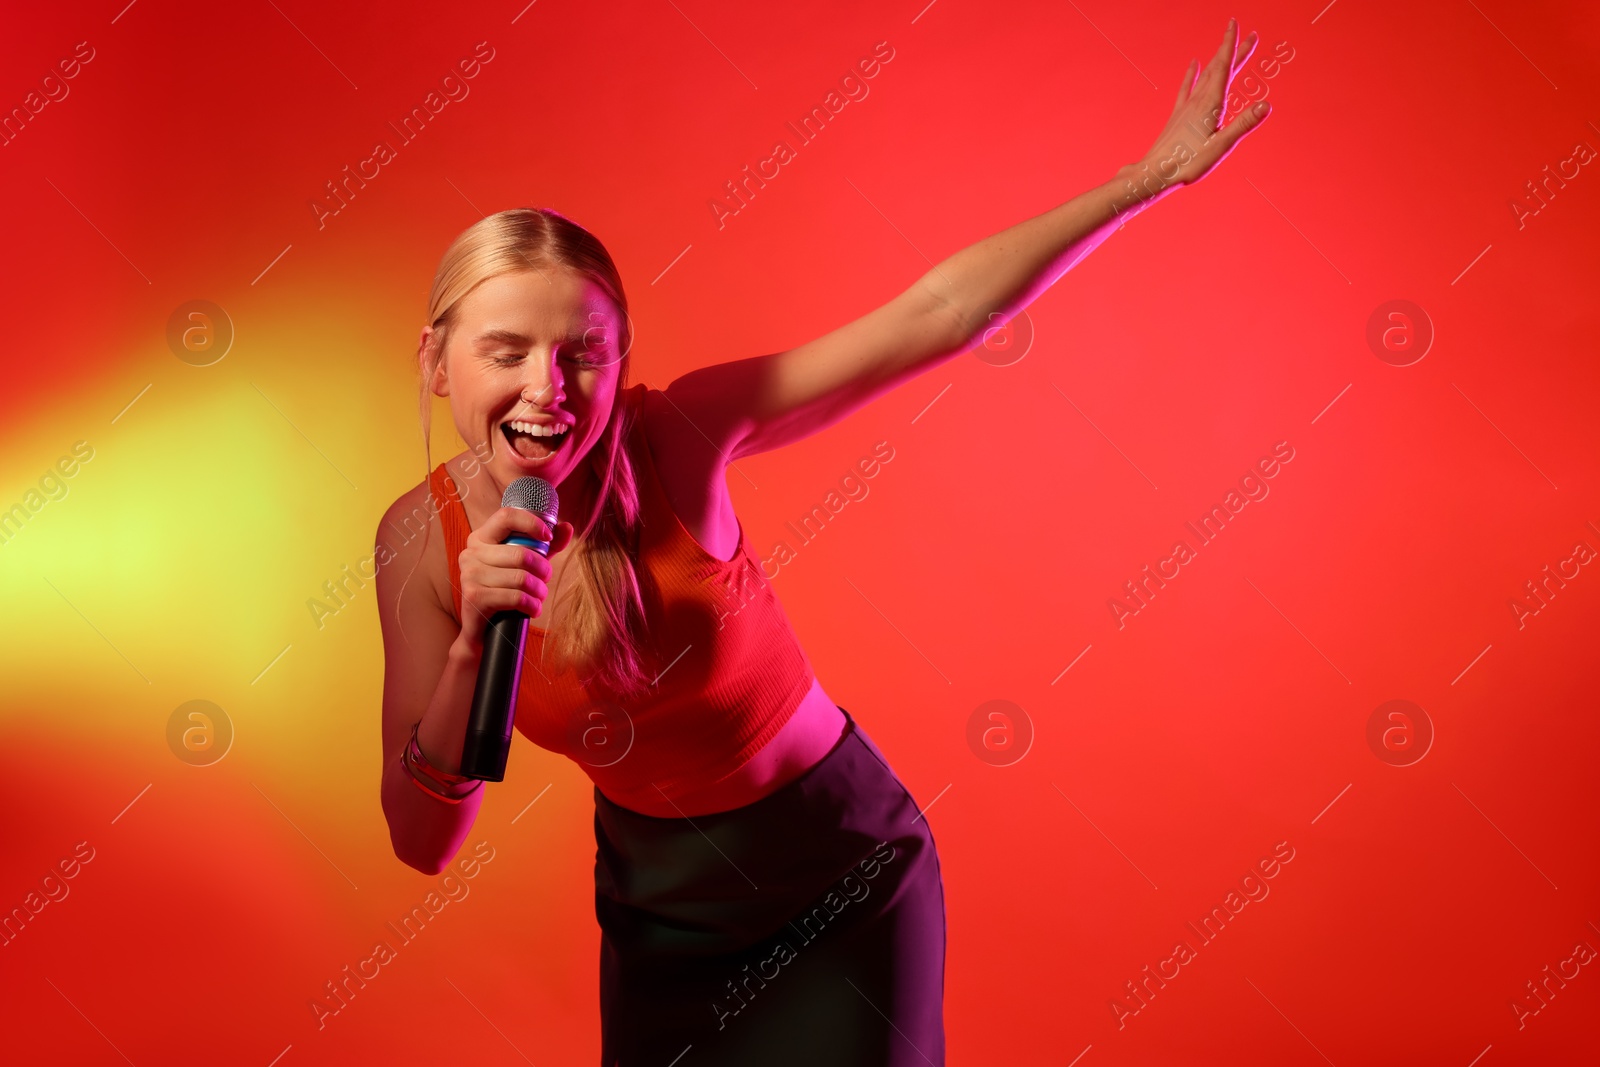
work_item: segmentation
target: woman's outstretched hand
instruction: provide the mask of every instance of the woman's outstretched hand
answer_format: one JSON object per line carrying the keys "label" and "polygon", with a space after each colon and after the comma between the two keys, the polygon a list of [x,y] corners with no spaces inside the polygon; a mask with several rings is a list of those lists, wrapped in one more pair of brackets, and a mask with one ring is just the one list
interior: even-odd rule
{"label": "woman's outstretched hand", "polygon": [[1205,176],[1249,133],[1260,125],[1271,110],[1265,101],[1245,107],[1225,128],[1219,129],[1232,79],[1250,58],[1258,41],[1257,34],[1253,31],[1236,51],[1238,23],[1230,18],[1221,46],[1195,79],[1196,60],[1192,61],[1182,77],[1173,112],[1154,145],[1139,164],[1126,169],[1126,176],[1154,198],[1178,186],[1193,184]]}

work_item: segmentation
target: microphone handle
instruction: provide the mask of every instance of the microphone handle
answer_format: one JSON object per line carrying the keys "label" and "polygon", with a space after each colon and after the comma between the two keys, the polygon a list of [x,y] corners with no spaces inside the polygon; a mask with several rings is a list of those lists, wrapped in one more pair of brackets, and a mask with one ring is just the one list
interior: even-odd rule
{"label": "microphone handle", "polygon": [[[508,610],[495,613],[487,624],[472,705],[463,747],[460,774],[467,778],[498,782],[503,780],[514,728],[514,717],[530,617],[520,612]],[[523,545],[548,556],[549,544],[514,533],[505,543]]]}

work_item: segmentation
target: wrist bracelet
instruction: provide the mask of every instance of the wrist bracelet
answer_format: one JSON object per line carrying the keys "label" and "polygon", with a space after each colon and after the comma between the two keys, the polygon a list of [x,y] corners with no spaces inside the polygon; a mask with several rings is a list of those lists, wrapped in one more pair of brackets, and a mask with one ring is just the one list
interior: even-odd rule
{"label": "wrist bracelet", "polygon": [[432,765],[421,751],[419,741],[420,721],[413,725],[407,749],[407,754],[419,768],[430,777],[444,784],[453,784],[476,779],[471,779],[457,773],[446,772]]}
{"label": "wrist bracelet", "polygon": [[434,798],[454,805],[478,790],[482,784],[482,780],[474,780],[470,786],[464,789],[460,785],[453,786],[440,784],[428,778],[407,759],[402,756],[402,765],[406,769],[408,777],[416,787]]}
{"label": "wrist bracelet", "polygon": [[401,756],[402,763],[413,783],[421,790],[437,799],[454,804],[475,792],[482,786],[482,780],[442,771],[429,763],[421,751],[417,736],[420,723],[413,726],[410,738]]}

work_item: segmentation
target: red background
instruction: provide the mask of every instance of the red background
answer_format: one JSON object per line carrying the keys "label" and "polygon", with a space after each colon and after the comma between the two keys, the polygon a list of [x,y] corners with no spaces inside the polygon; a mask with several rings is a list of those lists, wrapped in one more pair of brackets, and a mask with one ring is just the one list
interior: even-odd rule
{"label": "red background", "polygon": [[[1600,148],[1594,8],[1544,3],[1166,5],[633,3],[241,5],[115,1],[19,10],[0,44],[0,105],[11,109],[83,39],[96,56],[0,155],[10,306],[0,418],[6,507],[89,425],[103,459],[0,555],[6,598],[2,909],[12,909],[83,839],[96,856],[0,957],[0,1003],[14,1055],[70,1063],[344,1063],[386,1050],[406,1062],[583,1063],[598,1056],[589,784],[576,767],[522,743],[470,836],[496,849],[462,901],[319,1030],[308,1002],[438,882],[395,861],[378,804],[380,639],[371,596],[318,635],[301,605],[323,579],[367,552],[383,508],[424,474],[415,420],[414,351],[429,279],[448,241],[487,211],[536,204],[564,211],[602,236],[624,272],[638,329],[634,375],[659,388],[692,367],[793,347],[869,311],[953,251],[1094,187],[1151,146],[1189,58],[1209,58],[1229,14],[1294,55],[1265,80],[1274,115],[1210,176],[1138,217],[1027,309],[1034,342],[1020,361],[963,354],[799,446],[743,461],[729,488],[760,555],[882,440],[896,457],[774,583],[829,693],[871,732],[927,813],[941,852],[949,922],[946,1015],[951,1063],[1540,1064],[1596,1057],[1600,980],[1588,965],[1520,1028],[1510,1002],[1582,942],[1600,949],[1595,700],[1600,579],[1588,565],[1520,628],[1510,601],[1581,542],[1600,549],[1594,344],[1600,180],[1587,165],[1520,227],[1511,203],[1582,143]],[[896,52],[858,100],[720,230],[707,203],[882,40]],[[483,40],[496,50],[471,87],[321,230],[307,203]],[[1120,629],[1107,604],[1281,440],[1295,449],[1270,488]],[[162,733],[174,707],[196,697],[227,707],[240,732],[229,758],[207,769],[174,760]],[[239,334],[226,360],[197,370],[165,350],[167,316],[197,297],[225,306]],[[1437,336],[1419,363],[1393,367],[1367,347],[1368,317],[1393,298],[1421,306]],[[999,698],[1023,708],[1036,740],[1016,765],[987,766],[965,740],[973,709]],[[1393,767],[1368,747],[1367,720],[1394,698],[1421,706],[1436,737],[1419,763]],[[1295,856],[1212,945],[1188,930],[1281,841]],[[1109,1003],[1183,938],[1199,955],[1121,1028]],[[165,434],[159,462],[119,461],[117,434]],[[248,391],[254,384],[349,478],[344,485]],[[238,431],[198,410],[237,393]]]}

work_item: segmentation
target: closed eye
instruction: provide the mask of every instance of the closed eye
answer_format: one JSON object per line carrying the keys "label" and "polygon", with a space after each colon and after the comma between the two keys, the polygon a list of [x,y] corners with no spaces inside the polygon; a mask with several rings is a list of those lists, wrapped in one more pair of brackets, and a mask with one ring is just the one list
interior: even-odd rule
{"label": "closed eye", "polygon": [[[602,365],[601,360],[589,358],[590,350],[585,348],[579,348],[563,352],[560,357],[574,362],[581,366],[593,367]],[[525,357],[520,353],[491,358],[496,366],[512,366],[522,361]]]}

